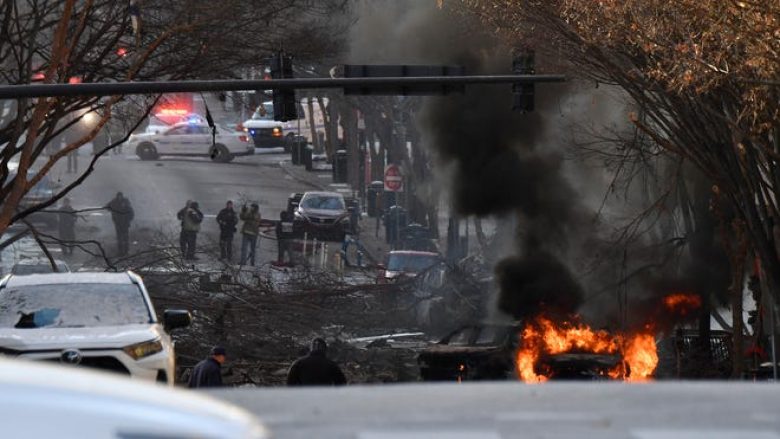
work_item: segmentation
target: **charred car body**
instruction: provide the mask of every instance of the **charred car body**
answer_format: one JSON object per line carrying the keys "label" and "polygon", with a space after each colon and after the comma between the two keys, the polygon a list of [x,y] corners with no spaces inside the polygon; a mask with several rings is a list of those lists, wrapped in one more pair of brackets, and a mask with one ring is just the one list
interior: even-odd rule
{"label": "charred car body", "polygon": [[420,369],[421,378],[425,381],[503,380],[512,377],[514,373],[513,359],[518,340],[517,336],[522,329],[517,325],[483,324],[474,324],[464,326],[450,333],[434,345],[421,352],[418,356],[418,365]]}

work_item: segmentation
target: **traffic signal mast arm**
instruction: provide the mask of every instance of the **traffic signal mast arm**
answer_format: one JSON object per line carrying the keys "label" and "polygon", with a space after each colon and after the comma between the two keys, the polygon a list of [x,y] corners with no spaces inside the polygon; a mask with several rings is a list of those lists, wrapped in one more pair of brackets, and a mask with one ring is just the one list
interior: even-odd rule
{"label": "traffic signal mast arm", "polygon": [[10,99],[44,97],[85,96],[102,96],[140,94],[151,94],[181,92],[239,91],[248,90],[278,90],[340,88],[363,88],[395,86],[492,84],[525,84],[556,82],[566,82],[564,75],[465,75],[459,76],[391,77],[347,78],[303,78],[260,80],[204,80],[104,83],[48,84],[0,85],[0,99]]}

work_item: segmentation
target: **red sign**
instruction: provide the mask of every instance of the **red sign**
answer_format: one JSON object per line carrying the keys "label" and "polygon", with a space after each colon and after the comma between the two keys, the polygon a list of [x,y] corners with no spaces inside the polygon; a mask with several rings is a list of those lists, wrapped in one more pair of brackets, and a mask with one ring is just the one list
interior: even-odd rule
{"label": "red sign", "polygon": [[398,165],[392,164],[385,167],[384,180],[385,191],[396,192],[403,192],[403,177],[401,169]]}

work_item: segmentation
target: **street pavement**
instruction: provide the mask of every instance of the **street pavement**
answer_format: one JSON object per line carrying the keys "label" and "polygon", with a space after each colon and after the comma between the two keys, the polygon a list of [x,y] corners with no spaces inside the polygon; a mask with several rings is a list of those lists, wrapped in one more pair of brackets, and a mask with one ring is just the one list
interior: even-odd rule
{"label": "street pavement", "polygon": [[[233,200],[237,211],[244,202],[258,202],[262,217],[274,220],[279,219],[279,213],[286,208],[287,198],[292,192],[309,190],[310,186],[297,180],[281,169],[279,163],[289,157],[280,151],[239,158],[230,163],[216,163],[206,158],[163,158],[157,161],[142,161],[125,148],[123,154],[107,156],[98,160],[94,171],[84,183],[71,192],[70,197],[76,210],[105,206],[119,191],[129,198],[135,210],[135,218],[131,231],[131,239],[140,232],[163,232],[176,242],[180,226],[176,214],[188,200],[196,200],[205,216],[198,243],[217,243],[219,232],[215,217],[227,200]],[[114,244],[114,233],[109,211],[88,212],[78,224],[77,238],[96,239]],[[276,257],[276,244],[269,240],[260,240],[260,261],[267,262]],[[74,178],[74,174],[68,174],[64,165],[54,169],[50,176],[65,185]],[[87,164],[88,157],[82,155],[78,160],[82,170]],[[234,254],[241,248],[238,234],[234,243]],[[135,247],[144,243],[134,242]]]}
{"label": "street pavement", "polygon": [[417,384],[331,388],[234,389],[209,392],[214,396],[246,408],[267,425],[276,439],[482,439],[527,438],[741,439],[780,439],[780,395],[777,385],[769,383],[703,382],[672,382],[637,384],[615,383],[550,383],[542,385],[529,385],[513,382],[446,384]]}

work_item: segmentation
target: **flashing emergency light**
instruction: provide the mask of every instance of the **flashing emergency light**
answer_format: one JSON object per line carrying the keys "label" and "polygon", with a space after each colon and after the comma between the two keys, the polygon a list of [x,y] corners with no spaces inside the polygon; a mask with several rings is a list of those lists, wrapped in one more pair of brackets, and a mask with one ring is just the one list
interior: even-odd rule
{"label": "flashing emergency light", "polygon": [[157,115],[164,116],[184,116],[188,114],[189,113],[187,109],[177,108],[161,108],[157,113]]}

